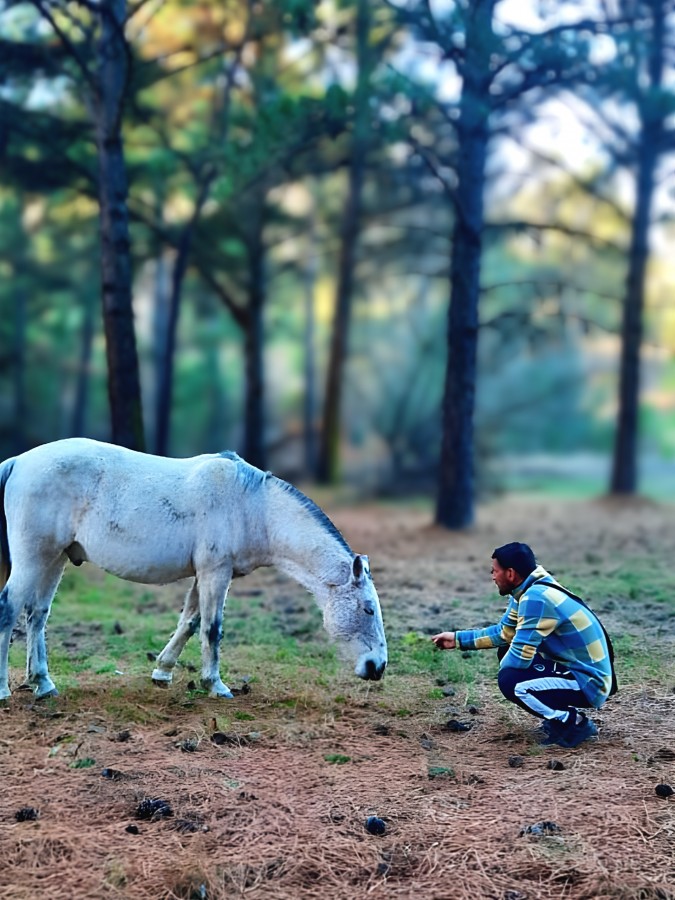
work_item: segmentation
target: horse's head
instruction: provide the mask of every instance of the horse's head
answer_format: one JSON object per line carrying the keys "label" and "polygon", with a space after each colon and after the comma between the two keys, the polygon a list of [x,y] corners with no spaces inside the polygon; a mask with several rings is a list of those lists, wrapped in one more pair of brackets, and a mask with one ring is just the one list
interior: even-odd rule
{"label": "horse's head", "polygon": [[379,680],[383,676],[387,663],[387,647],[379,599],[370,574],[368,556],[355,555],[348,570],[344,572],[346,578],[343,583],[329,585],[329,595],[323,607],[325,628],[330,636],[339,641],[352,658],[356,659],[355,673],[358,677],[368,680]]}

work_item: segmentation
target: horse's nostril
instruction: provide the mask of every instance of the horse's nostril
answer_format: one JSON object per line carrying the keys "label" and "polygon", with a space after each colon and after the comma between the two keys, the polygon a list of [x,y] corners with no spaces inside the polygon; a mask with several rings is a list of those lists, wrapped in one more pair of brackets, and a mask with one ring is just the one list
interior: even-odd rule
{"label": "horse's nostril", "polygon": [[365,676],[367,680],[380,680],[384,672],[386,664],[382,662],[380,665],[376,665],[374,661],[370,659],[366,661],[365,670]]}

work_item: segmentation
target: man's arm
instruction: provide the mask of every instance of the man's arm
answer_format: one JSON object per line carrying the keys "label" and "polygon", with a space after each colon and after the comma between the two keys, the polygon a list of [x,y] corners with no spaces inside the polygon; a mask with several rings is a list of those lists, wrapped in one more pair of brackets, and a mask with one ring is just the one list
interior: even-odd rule
{"label": "man's arm", "polygon": [[451,650],[456,648],[456,641],[455,632],[442,632],[432,637],[431,639],[438,649],[445,650]]}
{"label": "man's arm", "polygon": [[532,659],[543,641],[556,627],[558,620],[551,615],[552,609],[538,591],[526,592],[521,599],[518,619],[514,636],[508,651],[501,661],[501,667],[527,668],[531,665]]}
{"label": "man's arm", "polygon": [[512,638],[517,623],[517,603],[512,597],[506,610],[499,623],[481,629],[452,632],[443,632],[430,638],[440,649],[451,649],[472,650],[487,649],[507,645]]}

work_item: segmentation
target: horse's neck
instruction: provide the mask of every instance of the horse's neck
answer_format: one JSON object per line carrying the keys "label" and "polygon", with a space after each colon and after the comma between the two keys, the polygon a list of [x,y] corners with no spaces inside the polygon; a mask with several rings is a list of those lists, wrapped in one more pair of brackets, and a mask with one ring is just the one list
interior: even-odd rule
{"label": "horse's neck", "polygon": [[277,491],[268,513],[268,531],[269,547],[273,565],[298,582],[315,595],[319,603],[327,592],[329,584],[336,584],[346,580],[351,559],[348,550],[316,519],[302,506],[294,496]]}

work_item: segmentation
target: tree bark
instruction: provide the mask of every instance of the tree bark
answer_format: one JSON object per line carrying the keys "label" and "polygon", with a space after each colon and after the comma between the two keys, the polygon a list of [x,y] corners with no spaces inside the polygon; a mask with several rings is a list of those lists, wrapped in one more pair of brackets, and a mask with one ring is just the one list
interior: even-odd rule
{"label": "tree bark", "polygon": [[25,424],[27,420],[27,406],[25,380],[27,315],[25,290],[20,286],[15,293],[14,310],[14,337],[12,351],[13,388],[13,425],[12,429],[13,441],[13,453],[17,455],[27,449]]}
{"label": "tree bark", "polygon": [[637,188],[636,208],[633,218],[628,270],[622,320],[617,425],[614,444],[611,483],[611,492],[615,494],[631,494],[636,491],[638,483],[637,460],[638,450],[640,376],[640,351],[643,335],[643,318],[646,268],[649,255],[648,243],[651,205],[653,196],[656,155],[645,139],[641,151]]}
{"label": "tree bark", "polygon": [[263,316],[266,296],[265,281],[265,248],[263,238],[263,199],[252,214],[255,218],[255,227],[247,242],[249,270],[249,297],[245,335],[245,368],[246,378],[244,440],[244,457],[250,463],[262,469],[267,469],[267,457],[264,433],[264,321]]}
{"label": "tree bark", "polygon": [[636,202],[632,221],[631,236],[622,321],[617,424],[613,452],[610,492],[614,494],[634,494],[638,486],[638,456],[640,369],[640,352],[643,335],[643,318],[647,262],[649,258],[649,236],[651,212],[655,183],[655,175],[664,123],[655,101],[662,89],[664,44],[664,10],[662,2],[652,5],[653,25],[649,64],[650,83],[639,104],[639,109],[642,128],[638,157],[636,185]]}
{"label": "tree bark", "polygon": [[104,0],[101,7],[101,35],[99,47],[99,75],[96,102],[96,135],[99,163],[100,182],[99,191],[101,242],[103,315],[108,369],[108,387],[113,442],[134,449],[145,450],[138,358],[132,309],[132,273],[127,202],[128,186],[121,127],[129,61],[124,36],[125,0]]}
{"label": "tree bark", "polygon": [[308,476],[313,475],[316,469],[316,441],[315,426],[316,402],[315,345],[315,314],[314,307],[317,276],[315,218],[315,212],[313,207],[310,213],[306,263],[303,274],[305,293],[305,317],[303,342],[304,348],[304,393],[303,412],[304,458],[305,470]]}
{"label": "tree bark", "polygon": [[173,390],[174,363],[182,288],[188,265],[194,231],[209,193],[212,178],[210,174],[201,185],[193,214],[189,222],[181,234],[173,267],[166,325],[165,343],[160,350],[160,364],[158,370],[159,378],[156,402],[156,419],[155,454],[166,455],[169,449],[169,435]]}
{"label": "tree bark", "polygon": [[490,43],[485,37],[491,35],[494,0],[477,0],[467,19],[466,58],[457,129],[458,146],[457,179],[451,261],[451,295],[448,314],[447,335],[448,354],[442,408],[442,436],[435,522],[448,528],[459,529],[471,526],[474,516],[474,421],[480,277],[484,214],[483,205],[489,117],[484,81],[488,60],[484,58]]}
{"label": "tree bark", "polygon": [[348,197],[342,222],[338,278],[332,336],[323,409],[322,431],[317,466],[317,477],[320,483],[327,484],[335,483],[339,476],[339,451],[344,373],[347,354],[353,292],[355,257],[360,228],[362,197],[370,123],[369,99],[372,58],[369,47],[369,0],[359,0],[357,9],[356,34],[358,69],[355,103],[354,134],[349,172]]}
{"label": "tree bark", "polygon": [[83,436],[85,432],[86,413],[88,401],[91,371],[91,361],[94,333],[94,308],[95,294],[91,298],[87,296],[83,301],[83,319],[81,331],[80,359],[76,379],[75,394],[73,404],[70,432],[72,436]]}

